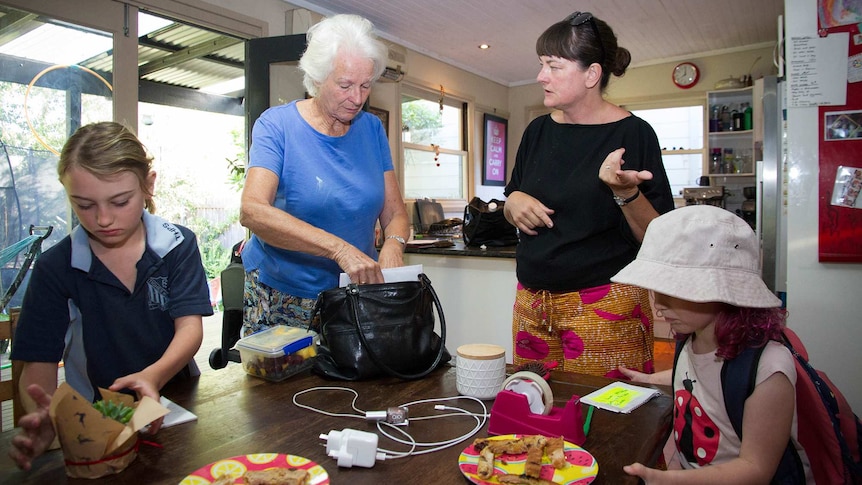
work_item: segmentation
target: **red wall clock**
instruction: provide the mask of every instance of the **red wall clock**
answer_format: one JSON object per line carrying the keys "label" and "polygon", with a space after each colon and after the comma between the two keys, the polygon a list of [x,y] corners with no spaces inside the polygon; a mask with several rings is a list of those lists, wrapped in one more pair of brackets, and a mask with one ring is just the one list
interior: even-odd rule
{"label": "red wall clock", "polygon": [[688,89],[694,86],[698,82],[700,73],[698,67],[694,64],[690,62],[682,62],[674,67],[672,74],[672,80],[677,87],[684,89]]}

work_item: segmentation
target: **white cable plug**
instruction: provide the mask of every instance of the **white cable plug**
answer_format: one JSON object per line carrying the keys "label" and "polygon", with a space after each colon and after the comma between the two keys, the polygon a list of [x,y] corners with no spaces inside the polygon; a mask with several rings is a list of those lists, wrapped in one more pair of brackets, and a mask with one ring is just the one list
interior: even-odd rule
{"label": "white cable plug", "polygon": [[386,455],[377,452],[378,438],[377,434],[346,428],[341,431],[332,430],[327,434],[321,434],[319,438],[326,441],[326,452],[329,457],[336,459],[338,467],[351,467],[355,465],[364,467],[371,468],[377,460],[383,461]]}

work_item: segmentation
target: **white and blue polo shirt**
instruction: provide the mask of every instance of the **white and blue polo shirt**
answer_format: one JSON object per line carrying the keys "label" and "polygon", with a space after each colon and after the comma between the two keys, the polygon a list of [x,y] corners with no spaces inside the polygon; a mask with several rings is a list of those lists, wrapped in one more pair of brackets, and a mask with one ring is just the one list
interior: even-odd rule
{"label": "white and blue polo shirt", "polygon": [[34,266],[23,302],[12,351],[12,359],[30,362],[65,362],[66,381],[79,393],[92,401],[99,387],[108,388],[116,378],[140,371],[162,357],[174,336],[174,318],[190,315],[213,315],[207,283],[195,236],[192,231],[144,211],[143,220],[146,231],[146,249],[137,264],[137,279],[131,293],[91,251],[86,231],[79,225],[65,238],[42,254]]}

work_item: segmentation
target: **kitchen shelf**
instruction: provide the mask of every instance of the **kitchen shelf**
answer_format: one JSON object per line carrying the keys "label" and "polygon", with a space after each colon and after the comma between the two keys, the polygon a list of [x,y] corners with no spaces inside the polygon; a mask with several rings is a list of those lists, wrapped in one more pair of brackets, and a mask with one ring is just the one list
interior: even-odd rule
{"label": "kitchen shelf", "polygon": [[753,130],[735,130],[733,131],[729,131],[709,132],[709,137],[719,137],[719,138],[740,136],[741,137],[748,137],[753,134]]}
{"label": "kitchen shelf", "polygon": [[718,173],[713,174],[711,173],[707,175],[710,177],[716,178],[721,177],[738,178],[745,177],[754,177],[755,173],[744,172],[742,173]]}
{"label": "kitchen shelf", "polygon": [[[741,112],[746,104],[752,108],[752,124],[756,116],[755,111],[759,109],[754,99],[752,86],[743,88],[713,91],[707,91],[707,108],[705,116],[705,137],[707,145],[703,168],[703,173],[713,178],[718,177],[754,177],[755,143],[755,130],[751,129],[743,130],[732,130],[710,131],[710,120],[713,107],[723,107]],[[720,150],[722,157],[717,170],[712,162],[713,150]],[[743,172],[734,172],[734,165],[741,165]],[[736,157],[741,157],[741,161]]]}

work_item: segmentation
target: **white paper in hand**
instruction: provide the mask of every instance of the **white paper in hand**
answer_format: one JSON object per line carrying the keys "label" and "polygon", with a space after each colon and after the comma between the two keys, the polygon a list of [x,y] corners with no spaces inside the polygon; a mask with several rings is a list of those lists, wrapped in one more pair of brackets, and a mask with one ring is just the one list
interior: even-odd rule
{"label": "white paper in hand", "polygon": [[[402,267],[382,269],[382,272],[386,283],[409,281],[418,281],[418,275],[423,272],[423,265],[411,265]],[[345,273],[341,273],[339,277],[339,287],[344,287],[350,284],[350,277]]]}

